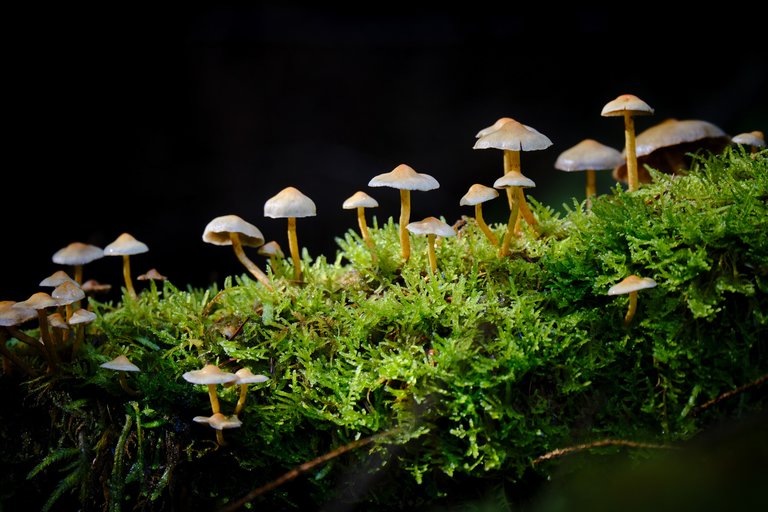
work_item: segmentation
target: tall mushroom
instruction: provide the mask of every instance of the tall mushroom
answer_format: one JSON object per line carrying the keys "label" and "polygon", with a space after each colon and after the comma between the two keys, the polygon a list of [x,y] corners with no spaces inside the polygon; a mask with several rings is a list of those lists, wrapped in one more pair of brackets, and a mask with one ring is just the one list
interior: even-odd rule
{"label": "tall mushroom", "polygon": [[183,374],[183,378],[187,381],[194,384],[206,385],[207,387],[213,414],[220,412],[220,405],[218,399],[216,387],[219,384],[223,384],[236,381],[237,377],[235,374],[223,371],[217,365],[207,364],[201,369],[187,372]]}
{"label": "tall mushroom", "polygon": [[554,165],[556,169],[568,172],[577,171],[586,171],[586,201],[587,209],[591,208],[591,198],[596,195],[596,183],[595,170],[610,170],[623,163],[624,159],[618,150],[602,144],[593,139],[585,139],[574,146],[566,150],[559,155]]}
{"label": "tall mushroom", "polygon": [[518,197],[522,197],[522,187],[528,188],[536,186],[534,182],[519,172],[509,172],[494,182],[494,188],[508,189],[513,187],[520,190],[520,195],[513,194],[512,199],[512,204],[510,208],[510,215],[508,220],[507,227],[499,252],[500,257],[508,256],[512,234],[515,230],[516,225],[520,210],[520,205],[518,201]]}
{"label": "tall mushroom", "polygon": [[72,348],[72,356],[73,358],[79,351],[84,339],[86,325],[96,320],[97,316],[95,313],[81,308],[73,312],[71,317],[68,322],[70,326],[75,327],[77,331],[75,337]]}
{"label": "tall mushroom", "polygon": [[657,283],[652,278],[642,278],[632,274],[627,277],[620,282],[610,288],[607,293],[610,296],[625,294],[629,294],[629,306],[624,321],[624,325],[628,326],[631,322],[636,312],[637,306],[637,296],[639,290],[656,287]]}
{"label": "tall mushroom", "polygon": [[475,207],[475,219],[478,226],[493,246],[498,246],[498,239],[495,234],[491,231],[489,227],[484,220],[482,210],[483,203],[498,197],[498,192],[494,189],[481,184],[472,184],[465,195],[460,199],[460,206],[470,205]]}
{"label": "tall mushroom", "polygon": [[417,172],[411,167],[405,164],[400,164],[390,172],[377,175],[369,181],[368,186],[375,187],[380,187],[384,186],[399,189],[401,202],[401,209],[399,221],[399,231],[401,243],[401,254],[404,261],[408,260],[410,256],[410,241],[407,226],[409,222],[411,206],[410,195],[411,190],[427,191],[439,188],[439,184],[435,178],[429,175]]}
{"label": "tall mushroom", "polygon": [[302,281],[302,273],[300,253],[296,231],[296,218],[300,218],[312,216],[316,216],[316,205],[311,199],[292,186],[285,188],[276,195],[266,201],[264,208],[264,215],[271,218],[288,218],[288,233],[289,247],[294,267],[294,277],[297,282]]}
{"label": "tall mushroom", "polygon": [[455,230],[448,224],[432,216],[430,216],[420,221],[411,223],[407,225],[407,229],[414,234],[423,235],[427,235],[427,241],[428,259],[431,270],[433,274],[437,272],[437,264],[435,246],[436,236],[447,237],[451,237],[456,235]]}
{"label": "tall mushroom", "polygon": [[237,215],[225,215],[213,219],[206,225],[202,238],[204,242],[222,246],[231,245],[238,259],[254,277],[268,289],[273,290],[272,285],[266,274],[251,260],[247,257],[242,246],[258,247],[264,244],[264,238],[260,230],[255,226],[247,222]]}
{"label": "tall mushroom", "polygon": [[[357,215],[358,225],[363,239],[371,251],[375,250],[375,245],[369,233],[365,216],[365,208],[371,208],[379,206],[378,202],[368,194],[362,191],[358,191],[344,201],[342,207],[344,209],[356,209]],[[375,259],[375,253],[373,253]]]}
{"label": "tall mushroom", "polygon": [[123,260],[123,274],[126,287],[130,297],[134,299],[138,298],[132,283],[130,265],[130,256],[147,252],[149,251],[147,245],[139,241],[128,233],[122,233],[117,239],[104,248],[104,254],[107,256],[122,256]]}
{"label": "tall mushroom", "polygon": [[53,254],[52,260],[55,264],[70,265],[74,267],[74,279],[78,284],[82,283],[83,266],[104,256],[104,250],[94,245],[77,242],[73,242]]}
{"label": "tall mushroom", "polygon": [[140,368],[134,364],[124,355],[119,355],[113,359],[100,365],[100,367],[118,372],[119,384],[124,391],[131,396],[138,396],[139,392],[130,387],[127,382],[126,372],[139,372]]}
{"label": "tall mushroom", "polygon": [[243,368],[234,373],[238,379],[233,383],[239,386],[239,397],[234,414],[237,415],[241,412],[245,404],[248,391],[248,384],[257,383],[261,383],[270,379],[266,376],[261,374],[253,374],[249,368]]}
{"label": "tall mushroom", "polygon": [[601,111],[601,115],[605,117],[623,117],[625,130],[625,142],[626,162],[628,173],[628,188],[629,192],[635,192],[638,188],[638,172],[635,142],[635,137],[634,116],[643,115],[651,115],[654,111],[650,106],[636,96],[629,94],[623,94],[606,104]]}

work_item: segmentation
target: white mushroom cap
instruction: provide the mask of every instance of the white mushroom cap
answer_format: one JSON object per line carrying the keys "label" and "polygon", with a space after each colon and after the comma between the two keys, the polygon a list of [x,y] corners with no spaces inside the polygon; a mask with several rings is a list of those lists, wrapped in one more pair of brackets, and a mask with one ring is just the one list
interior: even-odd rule
{"label": "white mushroom cap", "polygon": [[473,184],[465,195],[460,199],[460,205],[464,206],[468,205],[473,206],[496,198],[499,194],[495,189],[481,184]]}
{"label": "white mushroom cap", "polygon": [[494,124],[480,130],[475,136],[475,138],[480,138],[493,132],[497,130],[507,122],[514,119],[507,117],[500,117]]}
{"label": "white mushroom cap", "polygon": [[636,140],[636,153],[638,157],[647,155],[660,148],[712,138],[723,138],[728,137],[724,131],[712,123],[701,120],[686,120],[668,119],[647,129],[637,135]]}
{"label": "white mushroom cap", "polygon": [[473,149],[487,149],[491,148],[496,149],[518,151],[530,151],[546,149],[552,145],[552,141],[547,137],[531,127],[522,124],[512,119],[504,123],[496,130],[488,133],[478,139],[474,145]]}
{"label": "white mushroom cap", "polygon": [[0,304],[0,326],[15,326],[36,318],[38,317],[36,310],[23,304],[12,301],[2,301]]}
{"label": "white mushroom cap", "polygon": [[751,132],[738,134],[732,138],[732,142],[737,144],[746,145],[758,148],[766,147],[766,144],[763,132],[759,131],[753,131]]}
{"label": "white mushroom cap", "polygon": [[52,298],[57,300],[59,305],[67,305],[85,298],[85,293],[75,281],[67,281],[56,287],[51,294]]}
{"label": "white mushroom cap", "polygon": [[37,310],[39,310],[51,307],[56,307],[60,305],[58,301],[45,292],[37,292],[32,295],[26,300],[20,303],[21,305]]}
{"label": "white mushroom cap", "polygon": [[259,247],[257,251],[258,254],[264,256],[275,256],[280,258],[284,258],[284,254],[278,242],[274,241],[271,241]]}
{"label": "white mushroom cap", "polygon": [[652,278],[641,278],[634,274],[627,277],[620,282],[614,285],[608,290],[607,294],[612,295],[627,294],[632,292],[655,287],[657,284]]}
{"label": "white mushroom cap", "polygon": [[432,216],[430,216],[420,221],[409,223],[406,227],[411,233],[425,235],[432,234],[443,237],[448,237],[455,236],[456,234],[455,230],[448,224]]}
{"label": "white mushroom cap", "polygon": [[193,418],[194,422],[207,424],[217,430],[237,428],[241,427],[242,423],[236,416],[226,416],[221,413],[216,413],[209,417],[201,416],[197,416]]}
{"label": "white mushroom cap", "polygon": [[618,150],[602,144],[593,139],[585,139],[559,155],[554,165],[556,169],[564,171],[603,170],[612,169],[624,162],[624,158]]}
{"label": "white mushroom cap", "polygon": [[276,195],[266,201],[264,208],[264,216],[272,218],[299,218],[312,216],[316,216],[316,205],[312,200],[297,189],[293,187],[286,187]]}
{"label": "white mushroom cap", "polygon": [[363,191],[358,191],[344,201],[343,206],[342,204],[343,209],[355,209],[359,207],[367,208],[378,207],[379,205],[377,201],[369,195]]}
{"label": "white mushroom cap", "polygon": [[48,287],[56,287],[68,281],[74,283],[76,282],[65,272],[61,270],[58,270],[48,277],[42,280],[39,284],[39,286]]}
{"label": "white mushroom cap", "polygon": [[70,325],[74,325],[93,322],[97,318],[96,314],[92,312],[82,308],[74,311],[68,322]]}
{"label": "white mushroom cap", "polygon": [[194,384],[222,384],[230,382],[234,382],[237,378],[235,374],[223,371],[217,365],[207,364],[201,369],[187,372],[183,374],[183,378],[187,381]]}
{"label": "white mushroom cap", "polygon": [[627,111],[634,115],[649,115],[654,113],[654,109],[638,97],[630,94],[623,94],[606,104],[601,111],[601,115],[605,117],[623,116],[625,111]]}
{"label": "white mushroom cap", "polygon": [[148,252],[148,248],[147,245],[137,240],[131,235],[127,233],[122,233],[116,240],[104,248],[104,255],[109,256],[128,256]]}
{"label": "white mushroom cap", "polygon": [[227,215],[213,218],[206,226],[202,238],[205,242],[221,246],[228,245],[232,245],[230,233],[238,233],[242,245],[247,246],[256,247],[261,246],[264,242],[264,238],[262,232],[255,226],[247,222],[237,215]]}
{"label": "white mushroom cap", "polygon": [[400,164],[390,172],[377,175],[369,181],[368,186],[375,187],[380,187],[384,186],[404,190],[410,190],[427,191],[439,188],[439,183],[435,178],[427,174],[417,172],[411,167],[406,164]]}
{"label": "white mushroom cap", "polygon": [[235,373],[237,380],[233,383],[239,385],[243,384],[260,383],[269,380],[267,376],[259,374],[253,374],[250,369],[246,368],[242,368]]}
{"label": "white mushroom cap", "polygon": [[48,324],[52,327],[60,329],[68,330],[70,325],[66,322],[61,314],[57,312],[52,314],[47,317]]}
{"label": "white mushroom cap", "polygon": [[120,355],[110,361],[102,364],[99,366],[108,369],[119,371],[125,371],[138,372],[140,371],[139,367],[135,365],[124,355]]}
{"label": "white mushroom cap", "polygon": [[493,185],[496,188],[504,189],[510,187],[522,187],[531,188],[536,186],[534,181],[518,172],[509,172],[496,180]]}
{"label": "white mushroom cap", "polygon": [[74,242],[54,253],[52,260],[55,264],[70,265],[84,265],[104,256],[104,251],[100,248],[96,246],[79,242]]}

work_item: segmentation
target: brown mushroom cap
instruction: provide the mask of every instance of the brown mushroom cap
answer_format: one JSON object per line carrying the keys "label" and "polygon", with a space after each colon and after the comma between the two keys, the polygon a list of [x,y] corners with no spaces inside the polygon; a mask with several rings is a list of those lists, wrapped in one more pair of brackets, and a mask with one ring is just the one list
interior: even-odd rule
{"label": "brown mushroom cap", "polygon": [[475,136],[475,138],[480,138],[493,132],[497,130],[503,126],[507,122],[513,120],[512,118],[508,117],[500,117],[494,124],[480,130]]}
{"label": "brown mushroom cap", "polygon": [[70,265],[84,265],[104,256],[104,251],[100,248],[96,246],[79,242],[74,242],[54,253],[52,260],[55,264]]}
{"label": "brown mushroom cap", "polygon": [[610,288],[607,293],[609,295],[614,295],[627,294],[632,292],[655,287],[657,284],[652,278],[641,278],[636,275],[632,274]]}
{"label": "brown mushroom cap", "polygon": [[14,326],[19,325],[30,320],[38,318],[37,311],[33,308],[27,306],[22,303],[18,303],[13,301],[2,301],[0,304],[0,326]]}
{"label": "brown mushroom cap", "polygon": [[221,413],[216,413],[209,417],[201,416],[197,416],[193,418],[194,422],[207,424],[214,429],[219,430],[237,428],[241,427],[242,423],[236,416],[226,416]]}
{"label": "brown mushroom cap", "polygon": [[283,258],[284,254],[278,242],[274,241],[270,241],[259,247],[257,253],[262,256],[274,256],[279,258]]}
{"label": "brown mushroom cap", "polygon": [[236,215],[226,215],[212,219],[206,226],[202,238],[205,242],[221,246],[228,245],[232,245],[230,234],[237,233],[242,245],[246,246],[257,247],[261,246],[264,242],[264,236],[258,228]]}
{"label": "brown mushroom cap", "polygon": [[155,268],[151,268],[145,273],[138,276],[137,279],[142,281],[147,280],[167,280],[167,277],[159,273]]}
{"label": "brown mushroom cap", "polygon": [[74,325],[87,323],[91,323],[97,318],[96,314],[92,312],[82,308],[75,310],[68,321],[69,325]]}
{"label": "brown mushroom cap", "polygon": [[762,148],[766,146],[765,138],[763,132],[759,131],[754,131],[746,133],[741,133],[731,138],[732,142],[738,144],[751,146],[757,148]]}
{"label": "brown mushroom cap", "polygon": [[183,378],[187,381],[194,384],[202,384],[206,385],[211,384],[222,384],[235,381],[238,377],[236,375],[222,370],[216,365],[208,364],[201,369],[187,372],[183,374]]}
{"label": "brown mushroom cap", "polygon": [[101,363],[100,367],[113,370],[120,371],[124,371],[139,372],[140,368],[132,363],[125,355],[120,355],[110,361],[102,364]]}
{"label": "brown mushroom cap", "polygon": [[420,221],[409,223],[406,227],[409,231],[415,234],[424,235],[432,234],[443,237],[448,237],[455,236],[456,232],[451,226],[435,217],[431,216]]}
{"label": "brown mushroom cap", "polygon": [[236,380],[234,384],[238,385],[254,383],[260,383],[269,380],[267,376],[259,374],[253,374],[249,368],[243,368],[235,372]]}
{"label": "brown mushroom cap", "polygon": [[344,201],[343,206],[342,204],[343,209],[355,209],[360,207],[367,208],[378,207],[379,205],[377,201],[369,195],[362,191],[358,191]]}
{"label": "brown mushroom cap", "polygon": [[534,181],[518,172],[510,172],[495,180],[493,187],[503,189],[510,187],[520,187],[531,188],[536,186]]}
{"label": "brown mushroom cap", "polygon": [[264,207],[264,216],[272,218],[300,218],[312,216],[316,216],[316,205],[312,200],[297,189],[289,186],[285,188],[276,195],[266,201]]}
{"label": "brown mushroom cap", "polygon": [[585,139],[574,146],[566,150],[559,155],[554,165],[556,169],[568,172],[574,171],[595,170],[605,170],[612,169],[624,162],[624,158],[618,150],[602,144],[593,139]]}
{"label": "brown mushroom cap", "polygon": [[73,281],[66,281],[55,288],[51,294],[52,298],[57,300],[59,305],[67,305],[76,302],[85,298],[85,292]]}
{"label": "brown mushroom cap", "polygon": [[427,174],[417,172],[411,167],[406,164],[400,164],[390,172],[377,175],[369,181],[368,186],[375,187],[380,187],[384,186],[404,190],[410,190],[427,191],[439,188],[439,183],[435,178]]}
{"label": "brown mushroom cap", "polygon": [[552,141],[547,137],[529,126],[523,125],[512,118],[505,122],[496,130],[488,133],[478,139],[474,145],[473,149],[486,149],[490,148],[503,150],[520,151],[533,151],[546,149],[552,145]]}
{"label": "brown mushroom cap", "polygon": [[90,279],[81,284],[81,289],[87,293],[93,292],[94,293],[105,293],[111,290],[112,285],[98,282],[98,281],[94,279]]}
{"label": "brown mushroom cap", "polygon": [[623,116],[625,112],[629,112],[633,115],[650,115],[654,113],[654,109],[642,100],[636,96],[631,94],[623,94],[606,104],[601,111],[601,115],[605,117]]}
{"label": "brown mushroom cap", "polygon": [[49,326],[60,329],[68,330],[70,325],[66,322],[61,314],[57,312],[50,315],[48,315],[47,319]]}
{"label": "brown mushroom cap", "polygon": [[20,304],[27,307],[37,310],[39,310],[51,307],[56,307],[60,305],[59,302],[50,295],[44,292],[37,292],[32,295],[26,300],[21,302]]}
{"label": "brown mushroom cap", "polygon": [[47,287],[56,287],[66,282],[71,282],[77,284],[66,272],[60,270],[55,272],[51,275],[40,282],[38,286]]}
{"label": "brown mushroom cap", "polygon": [[104,256],[128,256],[148,252],[148,248],[146,244],[137,240],[131,235],[127,233],[122,233],[117,239],[104,248]]}
{"label": "brown mushroom cap", "polygon": [[468,205],[473,206],[496,198],[499,194],[495,189],[481,184],[473,184],[465,195],[460,199],[460,205],[464,206]]}

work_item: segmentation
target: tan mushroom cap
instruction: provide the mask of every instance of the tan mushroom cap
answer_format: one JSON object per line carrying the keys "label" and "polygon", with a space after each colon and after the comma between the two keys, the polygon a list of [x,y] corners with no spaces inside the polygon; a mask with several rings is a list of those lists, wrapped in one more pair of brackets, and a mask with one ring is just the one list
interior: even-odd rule
{"label": "tan mushroom cap", "polygon": [[67,305],[85,298],[85,293],[75,281],[68,281],[61,284],[54,289],[51,294],[52,298],[57,300],[59,305]]}
{"label": "tan mushroom cap", "polygon": [[652,278],[641,278],[636,275],[632,274],[610,288],[607,293],[609,295],[615,295],[626,294],[644,289],[653,288],[658,284]]}
{"label": "tan mushroom cap", "polygon": [[48,324],[52,327],[65,330],[69,330],[69,324],[65,320],[61,314],[57,312],[52,314],[47,317]]}
{"label": "tan mushroom cap", "polygon": [[264,237],[261,231],[255,226],[249,223],[237,215],[225,215],[212,219],[206,226],[202,238],[205,242],[220,246],[233,245],[229,234],[234,233],[238,233],[242,246],[259,247],[264,243]]}
{"label": "tan mushroom cap", "polygon": [[60,305],[59,302],[50,295],[44,292],[37,292],[32,295],[26,300],[21,302],[22,305],[36,310],[39,310],[51,307],[56,307]]}
{"label": "tan mushroom cap", "polygon": [[211,384],[222,384],[230,382],[234,382],[237,378],[235,374],[223,371],[217,365],[207,364],[201,369],[187,372],[183,374],[183,378],[187,381],[194,384],[202,384],[206,385]]}
{"label": "tan mushroom cap", "polygon": [[357,192],[345,200],[342,206],[344,210],[345,209],[353,209],[361,207],[364,208],[371,208],[379,206],[378,202],[372,197],[363,191],[357,191]]}
{"label": "tan mushroom cap", "polygon": [[620,152],[593,139],[585,139],[574,146],[562,152],[558,157],[554,165],[556,169],[568,172],[574,171],[595,170],[605,170],[612,169],[624,162],[624,158]]}
{"label": "tan mushroom cap", "polygon": [[271,241],[259,247],[257,253],[262,256],[275,256],[280,258],[284,258],[284,254],[278,242],[274,241]]}
{"label": "tan mushroom cap", "polygon": [[101,283],[94,279],[90,279],[81,284],[81,289],[87,293],[91,292],[96,293],[104,293],[110,291],[112,287],[112,285],[104,283]]}
{"label": "tan mushroom cap", "polygon": [[259,374],[253,374],[249,368],[243,368],[234,373],[237,378],[234,384],[240,385],[245,384],[256,383],[260,383],[269,380],[267,376]]}
{"label": "tan mushroom cap", "polygon": [[14,301],[2,301],[0,304],[0,326],[14,326],[19,325],[33,319],[39,318],[36,310],[21,303],[18,303]]}
{"label": "tan mushroom cap", "polygon": [[84,265],[104,256],[104,252],[101,248],[94,245],[78,242],[74,242],[54,253],[52,260],[55,264],[70,265]]}
{"label": "tan mushroom cap", "polygon": [[120,371],[126,371],[137,372],[141,371],[139,367],[135,365],[124,355],[120,355],[110,361],[102,364],[101,363],[100,367],[113,370]]}
{"label": "tan mushroom cap", "polygon": [[94,321],[98,316],[94,313],[82,308],[75,310],[70,318],[68,323],[71,325],[75,325],[79,324],[90,323]]}
{"label": "tan mushroom cap", "polygon": [[290,186],[285,188],[276,195],[266,201],[264,207],[264,216],[272,218],[301,218],[305,217],[316,216],[316,205],[311,199],[294,187]]}
{"label": "tan mushroom cap", "polygon": [[636,96],[631,94],[624,94],[619,96],[615,99],[605,104],[601,112],[601,116],[608,117],[623,116],[625,112],[629,112],[634,115],[650,115],[654,113],[654,109],[642,100]]}
{"label": "tan mushroom cap", "polygon": [[148,248],[146,244],[137,240],[133,236],[128,233],[122,233],[117,239],[104,248],[104,255],[109,256],[128,256],[148,252]]}
{"label": "tan mushroom cap", "polygon": [[58,270],[40,282],[38,286],[47,287],[57,287],[65,282],[69,282],[76,283],[67,273],[61,270]]}
{"label": "tan mushroom cap", "polygon": [[521,123],[513,119],[510,119],[502,124],[500,128],[485,135],[477,139],[473,149],[487,149],[491,148],[495,149],[517,151],[533,151],[546,149],[552,145],[552,141],[547,137],[535,129]]}
{"label": "tan mushroom cap", "polygon": [[443,237],[448,237],[455,236],[456,234],[455,230],[448,224],[432,216],[430,216],[420,221],[409,223],[406,227],[409,231],[415,234],[424,235],[432,234]]}
{"label": "tan mushroom cap", "polygon": [[660,148],[712,138],[716,139],[727,137],[726,133],[711,122],[700,120],[686,120],[668,119],[651,127],[638,134],[636,138],[636,153],[638,157],[647,155]]}
{"label": "tan mushroom cap", "polygon": [[497,130],[503,126],[507,122],[513,120],[512,118],[508,117],[500,117],[494,124],[480,130],[475,136],[475,138],[480,138],[493,132]]}
{"label": "tan mushroom cap", "polygon": [[495,189],[481,184],[472,184],[467,193],[460,199],[460,205],[464,206],[468,205],[473,206],[496,198],[499,194]]}
{"label": "tan mushroom cap", "polygon": [[519,187],[532,188],[536,186],[535,182],[521,173],[517,172],[510,172],[494,181],[493,187],[503,189],[510,187]]}
{"label": "tan mushroom cap", "polygon": [[167,277],[163,275],[155,268],[151,268],[145,273],[138,276],[137,279],[142,281],[149,280],[167,280]]}
{"label": "tan mushroom cap", "polygon": [[219,430],[237,428],[241,427],[242,423],[236,416],[230,416],[228,417],[221,413],[216,413],[209,417],[201,416],[197,416],[193,418],[194,422],[207,424],[214,429]]}
{"label": "tan mushroom cap", "polygon": [[765,138],[763,132],[759,131],[754,131],[746,133],[741,133],[736,135],[731,139],[733,143],[751,146],[757,148],[762,148],[766,146]]}
{"label": "tan mushroom cap", "polygon": [[413,168],[406,164],[400,164],[390,172],[377,175],[369,181],[368,186],[375,187],[380,187],[384,186],[404,190],[410,190],[427,191],[439,188],[439,183],[435,178],[427,174],[416,172]]}

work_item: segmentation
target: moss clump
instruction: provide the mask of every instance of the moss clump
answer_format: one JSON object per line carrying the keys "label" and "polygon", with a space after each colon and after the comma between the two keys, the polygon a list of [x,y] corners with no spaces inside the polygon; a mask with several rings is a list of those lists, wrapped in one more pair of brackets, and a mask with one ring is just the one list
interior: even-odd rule
{"label": "moss clump", "polygon": [[[529,230],[513,242],[510,257],[502,258],[474,223],[463,224],[456,239],[444,239],[438,248],[439,274],[427,273],[425,240],[414,239],[410,262],[401,264],[398,228],[392,221],[371,227],[376,256],[353,229],[340,238],[336,261],[304,257],[305,286],[285,281],[286,269],[269,273],[275,289],[270,291],[244,275],[227,279],[222,289],[180,289],[168,282],[118,304],[91,302],[98,319],[90,329],[82,356],[51,375],[17,387],[34,415],[50,409],[47,441],[27,446],[9,463],[17,470],[37,464],[26,487],[38,487],[39,496],[78,501],[85,509],[129,503],[142,509],[167,509],[190,504],[215,509],[274,479],[291,468],[356,439],[379,435],[375,441],[257,499],[258,506],[315,509],[330,502],[362,504],[364,510],[422,509],[471,496],[471,490],[506,485],[519,490],[552,474],[559,462],[540,458],[558,447],[616,438],[641,446],[669,445],[689,440],[716,422],[765,410],[765,397],[756,385],[718,403],[707,402],[768,374],[768,163],[763,152],[755,158],[730,149],[722,155],[697,159],[686,177],[652,173],[655,182],[629,195],[617,187],[611,194],[593,199],[591,211],[576,203],[562,216],[531,198],[539,223],[537,236]],[[210,362],[233,372],[244,366],[271,379],[252,388],[238,428],[220,448],[207,428],[191,422],[208,407],[205,389],[185,383],[180,375]],[[606,296],[608,288],[631,273],[654,278],[659,286],[644,291],[633,324],[622,327],[627,298]],[[132,376],[140,398],[128,397],[98,365],[125,351],[143,371]],[[21,416],[0,431],[6,449],[25,427]],[[222,413],[231,414],[239,395],[236,387],[221,392]],[[606,445],[605,453],[627,453],[624,448]],[[81,466],[77,453],[85,453],[91,466]],[[504,225],[490,226],[501,239]]]}

